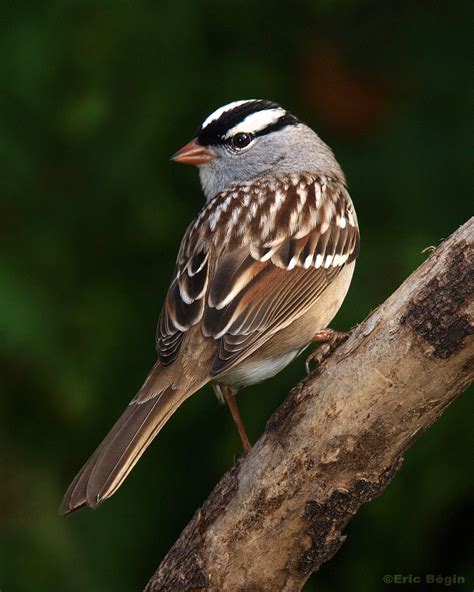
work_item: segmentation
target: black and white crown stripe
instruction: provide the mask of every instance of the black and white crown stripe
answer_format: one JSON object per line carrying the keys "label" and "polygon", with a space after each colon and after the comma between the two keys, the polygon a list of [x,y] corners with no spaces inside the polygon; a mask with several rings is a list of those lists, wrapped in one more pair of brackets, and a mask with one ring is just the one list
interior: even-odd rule
{"label": "black and white crown stripe", "polygon": [[230,129],[224,134],[224,138],[227,139],[238,133],[257,134],[277,123],[281,118],[285,116],[286,112],[283,108],[276,108],[256,112],[246,116],[245,119]]}
{"label": "black and white crown stripe", "polygon": [[238,133],[247,133],[257,136],[269,133],[290,125],[297,125],[301,121],[275,102],[262,100],[234,101],[218,109],[212,113],[204,120],[197,133],[198,140],[203,145],[208,145],[222,143]]}
{"label": "black and white crown stripe", "polygon": [[211,123],[215,122],[221,118],[224,114],[234,110],[241,106],[249,103],[250,102],[254,103],[259,101],[257,100],[238,100],[240,101],[235,101],[220,107],[209,115],[201,124],[201,131],[208,127]]}

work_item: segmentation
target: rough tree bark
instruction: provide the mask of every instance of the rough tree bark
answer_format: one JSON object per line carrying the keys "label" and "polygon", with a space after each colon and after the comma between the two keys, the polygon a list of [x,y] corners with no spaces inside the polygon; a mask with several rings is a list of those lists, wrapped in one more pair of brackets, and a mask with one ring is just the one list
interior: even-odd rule
{"label": "rough tree bark", "polygon": [[341,533],[360,506],[380,494],[402,464],[403,454],[415,441],[467,387],[474,377],[474,348],[473,327],[474,305],[474,217],[435,250],[384,304],[374,311],[328,359],[292,390],[288,398],[269,420],[264,433],[248,455],[231,468],[193,518],[162,562],[146,588],[147,592],[221,591],[286,592],[301,590],[307,578],[338,551],[345,538]]}

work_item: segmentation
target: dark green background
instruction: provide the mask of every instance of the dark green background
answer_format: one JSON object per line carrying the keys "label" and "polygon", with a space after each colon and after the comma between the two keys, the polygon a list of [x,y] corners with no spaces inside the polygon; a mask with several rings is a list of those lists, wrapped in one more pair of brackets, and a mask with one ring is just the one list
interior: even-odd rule
{"label": "dark green background", "polygon": [[[451,233],[472,214],[470,156],[471,106],[469,12],[463,2],[368,2],[361,0],[282,2],[229,2],[185,0],[177,2],[85,1],[2,3],[0,26],[0,435],[0,589],[4,592],[141,590],[162,557],[239,452],[239,443],[227,410],[218,405],[209,387],[187,402],[171,420],[117,494],[96,512],[85,510],[65,520],[56,513],[65,488],[140,385],[154,359],[154,329],[183,231],[204,203],[195,170],[170,163],[168,157],[189,139],[204,115],[224,103],[241,98],[269,98],[282,103],[313,126],[334,149],[346,173],[362,229],[362,249],[351,290],[333,327],[347,330],[381,302],[428,256],[421,251]],[[383,590],[383,574],[461,574],[472,587],[472,455],[472,399],[466,394],[409,450],[403,467],[383,496],[362,509],[347,529],[348,539],[339,554],[307,583],[306,591]],[[256,440],[272,412],[304,373],[301,359],[276,378],[240,393],[239,400],[251,437]]]}

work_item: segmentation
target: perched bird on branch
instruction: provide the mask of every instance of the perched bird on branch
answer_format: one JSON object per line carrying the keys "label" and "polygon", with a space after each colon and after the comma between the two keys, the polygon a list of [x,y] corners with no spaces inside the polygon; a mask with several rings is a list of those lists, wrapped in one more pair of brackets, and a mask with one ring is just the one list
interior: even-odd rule
{"label": "perched bird on branch", "polygon": [[328,342],[339,335],[327,327],[341,306],[350,284],[359,247],[359,233],[357,219],[342,171],[331,150],[312,129],[278,104],[264,100],[245,100],[231,103],[216,110],[203,121],[195,137],[172,157],[174,161],[198,166],[201,183],[207,202],[185,233],[178,255],[175,270],[158,323],[156,340],[158,359],[141,388],[103,441],[75,478],[64,497],[60,512],[66,514],[85,506],[95,507],[115,493],[153,439],[179,406],[205,384],[211,383],[218,397],[227,402],[246,450],[251,447],[236,405],[235,395],[240,388],[263,381],[281,371],[312,342]]}

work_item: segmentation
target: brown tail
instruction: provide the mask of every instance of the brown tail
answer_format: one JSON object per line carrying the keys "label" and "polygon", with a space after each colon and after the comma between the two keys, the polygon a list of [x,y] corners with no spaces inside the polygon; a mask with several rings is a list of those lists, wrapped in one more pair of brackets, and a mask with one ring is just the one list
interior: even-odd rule
{"label": "brown tail", "polygon": [[161,368],[156,364],[141,390],[129,405],[100,445],[77,475],[65,494],[60,509],[60,514],[67,514],[85,506],[95,508],[106,499],[113,495],[120,486],[153,439],[175,411],[197,388],[182,390],[171,386],[166,388],[159,394],[153,396],[152,392],[155,379],[159,375]]}

